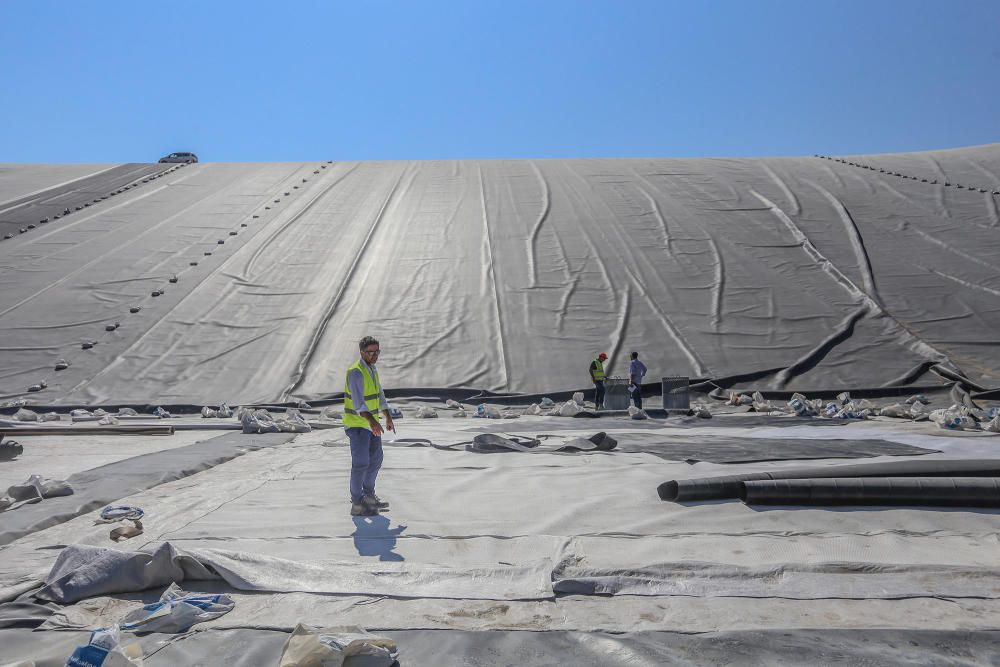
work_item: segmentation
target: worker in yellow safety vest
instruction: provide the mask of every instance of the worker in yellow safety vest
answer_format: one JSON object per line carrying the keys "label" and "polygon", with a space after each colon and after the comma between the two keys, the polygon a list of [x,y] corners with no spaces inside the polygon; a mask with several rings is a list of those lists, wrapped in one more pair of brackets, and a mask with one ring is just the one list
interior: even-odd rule
{"label": "worker in yellow safety vest", "polygon": [[589,371],[592,381],[595,387],[595,409],[599,410],[603,409],[605,389],[604,382],[606,376],[603,364],[608,358],[607,353],[601,352],[591,363]]}
{"label": "worker in yellow safety vest", "polygon": [[[350,442],[352,463],[350,479],[351,516],[368,516],[375,515],[389,507],[389,503],[381,500],[375,493],[375,482],[383,460],[382,435],[385,429],[395,432],[394,425],[376,368],[376,363],[380,353],[380,342],[371,336],[365,336],[359,343],[360,359],[347,369],[345,382],[343,423]],[[386,418],[384,430],[378,417],[380,410]]]}

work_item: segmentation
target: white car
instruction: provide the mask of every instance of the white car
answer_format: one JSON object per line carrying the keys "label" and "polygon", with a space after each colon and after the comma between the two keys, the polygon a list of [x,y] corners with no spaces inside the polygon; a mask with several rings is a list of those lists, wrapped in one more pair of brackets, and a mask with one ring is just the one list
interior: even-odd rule
{"label": "white car", "polygon": [[186,152],[175,152],[159,159],[158,163],[198,163],[198,158],[194,153]]}

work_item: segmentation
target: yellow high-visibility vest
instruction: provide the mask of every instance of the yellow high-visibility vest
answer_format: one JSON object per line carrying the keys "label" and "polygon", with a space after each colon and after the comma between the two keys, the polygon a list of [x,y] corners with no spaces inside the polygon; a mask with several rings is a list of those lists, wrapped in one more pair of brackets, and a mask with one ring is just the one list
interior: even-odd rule
{"label": "yellow high-visibility vest", "polygon": [[594,381],[603,381],[605,378],[605,373],[602,361],[596,358],[594,362],[596,366],[593,370],[592,374]]}
{"label": "yellow high-visibility vest", "polygon": [[[370,412],[378,421],[380,404],[379,397],[381,390],[377,370],[373,369],[371,374],[360,359],[348,368],[345,379],[343,424],[346,428],[359,427],[371,430],[371,426],[367,419],[358,413],[366,411]],[[364,386],[364,407],[360,411],[355,407],[352,400],[349,384],[350,374],[356,369],[362,372]]]}

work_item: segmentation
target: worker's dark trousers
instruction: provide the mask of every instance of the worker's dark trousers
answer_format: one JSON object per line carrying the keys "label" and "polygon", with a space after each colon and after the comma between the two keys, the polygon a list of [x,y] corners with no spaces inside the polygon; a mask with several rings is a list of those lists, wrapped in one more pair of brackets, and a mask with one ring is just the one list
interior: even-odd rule
{"label": "worker's dark trousers", "polygon": [[375,436],[369,429],[358,427],[345,428],[350,441],[352,465],[350,479],[350,492],[352,501],[356,503],[360,501],[363,495],[370,495],[375,493],[375,481],[383,460],[382,436]]}
{"label": "worker's dark trousers", "polygon": [[604,381],[595,381],[595,408],[599,408],[603,407],[605,390]]}
{"label": "worker's dark trousers", "polygon": [[635,389],[631,392],[632,398],[634,402],[636,408],[642,409],[642,403],[641,386],[635,384]]}

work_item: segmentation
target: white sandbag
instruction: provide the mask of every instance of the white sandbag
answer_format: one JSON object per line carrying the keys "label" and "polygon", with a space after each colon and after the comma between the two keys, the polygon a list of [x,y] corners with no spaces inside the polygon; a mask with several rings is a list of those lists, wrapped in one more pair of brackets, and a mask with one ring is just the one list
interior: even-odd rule
{"label": "white sandbag", "polygon": [[461,409],[461,404],[458,402],[452,399],[448,399],[446,402],[446,406],[449,408],[454,409]]}
{"label": "white sandbag", "polygon": [[981,425],[983,430],[996,433],[1000,433],[1000,413],[997,413],[992,419],[986,422]]}
{"label": "white sandbag", "polygon": [[174,633],[185,632],[196,624],[223,616],[234,608],[235,603],[229,595],[215,594],[191,593],[181,590],[176,583],[172,583],[161,596],[159,602],[145,605],[126,614],[119,625],[122,630],[130,632],[153,632]]}
{"label": "white sandbag", "polygon": [[551,398],[547,397],[543,397],[540,402],[541,407],[545,408],[549,408],[554,407],[555,403]]}
{"label": "white sandbag", "polygon": [[218,416],[217,411],[207,406],[203,406],[201,410],[201,414],[202,418],[215,418]]}
{"label": "white sandbag", "polygon": [[12,418],[17,421],[28,422],[38,422],[38,414],[25,408],[19,408]]}
{"label": "white sandbag", "polygon": [[71,417],[86,417],[93,416],[91,412],[85,409],[75,409],[71,411]]}
{"label": "white sandbag", "polygon": [[98,425],[105,426],[111,426],[118,425],[119,421],[113,415],[105,414],[97,423]]}
{"label": "white sandbag", "polygon": [[323,414],[323,416],[329,419],[342,419],[343,415],[341,411],[336,410],[332,407],[326,409]]}
{"label": "white sandbag", "polygon": [[803,417],[811,417],[816,416],[818,412],[812,403],[801,394],[794,394],[787,404],[790,409],[798,416]]}
{"label": "white sandbag", "polygon": [[371,634],[357,627],[330,628],[326,629],[298,624],[286,641],[278,667],[341,667],[351,657],[363,658],[363,662],[366,667],[390,667],[398,658],[398,649],[396,643],[391,639]]}
{"label": "white sandbag", "polygon": [[93,411],[93,416],[103,417],[104,416],[108,414],[105,410],[101,408],[98,408]]}
{"label": "white sandbag", "polygon": [[537,404],[531,404],[524,412],[525,415],[531,415],[535,416],[543,414],[542,413],[541,407]]}
{"label": "white sandbag", "polygon": [[131,408],[126,407],[124,408],[119,408],[118,412],[118,416],[138,416],[138,412]]}
{"label": "white sandbag", "polygon": [[752,397],[754,410],[757,412],[763,412],[767,413],[772,412],[784,412],[784,410],[774,405],[769,401],[765,399],[759,391],[754,392]]}
{"label": "white sandbag", "polygon": [[87,645],[79,646],[66,661],[65,667],[142,667],[143,663],[142,657],[143,652],[138,642],[125,645],[121,643],[120,630],[116,627],[109,628],[99,628],[93,631]]}
{"label": "white sandbag", "polygon": [[453,419],[454,418],[466,418],[467,414],[464,408],[460,408],[452,414]]}
{"label": "white sandbag", "polygon": [[232,417],[233,413],[231,409],[226,402],[223,402],[217,412],[217,416],[221,418],[228,418]]}
{"label": "white sandbag", "polygon": [[573,401],[580,406],[584,405],[584,392],[575,392],[572,396]]}
{"label": "white sandbag", "polygon": [[38,415],[37,422],[45,422],[60,421],[61,417],[58,413],[52,412],[49,412]]}
{"label": "white sandbag", "polygon": [[438,414],[432,407],[428,406],[420,406],[416,412],[415,415],[416,418],[426,419],[433,418],[438,418]]}
{"label": "white sandbag", "polygon": [[929,415],[929,419],[938,425],[939,428],[953,430],[979,430],[979,425],[972,418],[961,413],[955,405],[950,408],[934,410]]}
{"label": "white sandbag", "polygon": [[268,415],[262,415],[258,413],[267,411],[255,411],[245,410],[241,420],[243,434],[248,434],[271,433],[280,432],[280,429],[273,419]]}
{"label": "white sandbag", "polygon": [[276,424],[281,432],[305,433],[311,432],[312,428],[297,409],[289,408],[286,413],[283,419],[276,420]]}
{"label": "white sandbag", "polygon": [[883,407],[878,412],[879,416],[894,418],[910,418],[910,406],[902,403],[897,403]]}
{"label": "white sandbag", "polygon": [[730,391],[727,401],[728,405],[734,406],[753,405],[753,397],[741,393]]}
{"label": "white sandbag", "polygon": [[573,401],[568,401],[559,408],[558,415],[565,417],[571,417],[581,412],[581,408]]}

